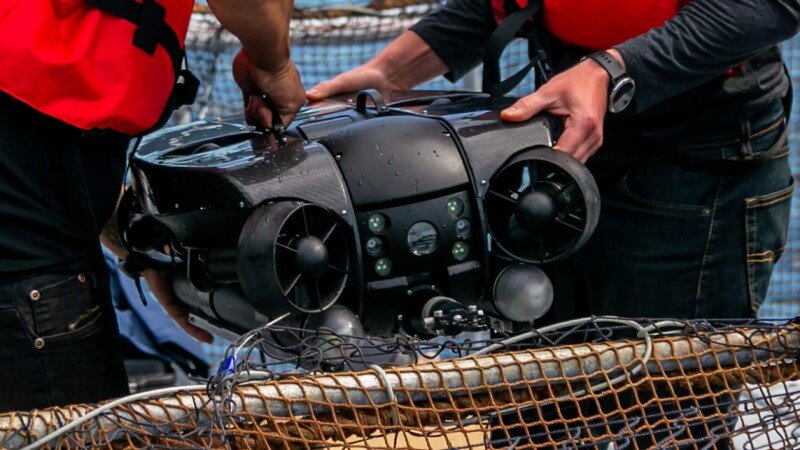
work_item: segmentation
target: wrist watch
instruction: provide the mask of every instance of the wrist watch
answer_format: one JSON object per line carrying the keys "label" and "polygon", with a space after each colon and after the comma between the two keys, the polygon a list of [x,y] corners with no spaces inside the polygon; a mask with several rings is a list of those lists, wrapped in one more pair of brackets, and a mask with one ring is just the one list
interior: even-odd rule
{"label": "wrist watch", "polygon": [[636,87],[634,81],[612,55],[606,51],[602,51],[591,54],[585,58],[593,60],[606,70],[610,77],[608,100],[608,111],[611,113],[619,113],[626,109],[632,101],[634,97]]}

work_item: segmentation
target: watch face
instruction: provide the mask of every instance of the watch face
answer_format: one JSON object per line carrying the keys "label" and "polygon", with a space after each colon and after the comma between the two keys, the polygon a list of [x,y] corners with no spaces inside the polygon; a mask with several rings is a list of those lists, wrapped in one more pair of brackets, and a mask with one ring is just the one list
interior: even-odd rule
{"label": "watch face", "polygon": [[615,84],[609,96],[609,111],[612,113],[617,113],[622,111],[627,108],[632,101],[635,93],[635,82],[629,77],[624,77]]}

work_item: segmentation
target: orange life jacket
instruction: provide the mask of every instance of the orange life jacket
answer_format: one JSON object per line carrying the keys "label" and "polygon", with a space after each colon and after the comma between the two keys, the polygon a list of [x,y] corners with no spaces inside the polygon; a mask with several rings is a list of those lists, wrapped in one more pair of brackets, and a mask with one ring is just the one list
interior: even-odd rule
{"label": "orange life jacket", "polygon": [[[604,50],[662,25],[677,14],[690,0],[543,0],[542,19],[548,31],[565,43],[593,50]],[[528,0],[491,0],[492,10],[498,23],[502,22],[510,11],[507,5],[521,9],[528,5]]]}
{"label": "orange life jacket", "polygon": [[0,90],[45,114],[82,129],[111,129],[131,135],[139,134],[157,124],[171,104],[171,96],[182,62],[184,41],[193,7],[193,0],[65,0],[3,0],[0,4]]}

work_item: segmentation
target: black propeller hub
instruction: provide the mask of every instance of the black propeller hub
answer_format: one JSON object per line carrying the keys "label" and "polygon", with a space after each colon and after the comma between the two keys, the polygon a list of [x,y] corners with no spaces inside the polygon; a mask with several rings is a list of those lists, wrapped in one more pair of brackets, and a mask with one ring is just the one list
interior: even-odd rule
{"label": "black propeller hub", "polygon": [[328,250],[324,243],[318,238],[314,236],[307,236],[297,240],[294,247],[296,251],[295,260],[295,264],[302,275],[309,278],[319,278],[326,272],[328,265]]}
{"label": "black propeller hub", "polygon": [[526,229],[533,231],[540,231],[551,225],[556,217],[558,212],[556,202],[556,197],[552,191],[545,186],[539,186],[528,190],[521,194],[516,206],[514,213],[519,223]]}

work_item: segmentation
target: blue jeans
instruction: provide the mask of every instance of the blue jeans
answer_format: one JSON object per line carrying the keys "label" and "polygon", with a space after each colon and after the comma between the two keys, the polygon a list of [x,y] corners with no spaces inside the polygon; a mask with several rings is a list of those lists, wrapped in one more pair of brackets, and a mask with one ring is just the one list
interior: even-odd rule
{"label": "blue jeans", "polygon": [[[637,158],[623,167],[600,176],[602,213],[597,231],[577,257],[579,278],[585,283],[585,294],[591,314],[633,317],[702,318],[753,318],[766,297],[772,272],[787,243],[791,199],[794,187],[788,158],[789,148],[784,135],[786,119],[782,102],[776,102],[768,108],[734,126],[696,134],[670,144],[641,140],[627,141]],[[693,440],[697,447],[730,448],[726,435],[732,431],[733,421],[721,419],[707,420],[704,415],[724,414],[735,402],[729,394],[708,392],[703,400],[692,400],[691,393],[676,387],[674,392],[639,392],[639,403],[657,397],[656,403],[646,410],[657,418],[642,417],[653,434],[636,439],[640,448],[656,447],[672,433],[663,423],[656,423],[661,413],[676,419],[693,410],[680,438]],[[601,408],[612,414],[619,406],[608,398]],[[709,436],[706,427],[718,430]],[[682,401],[675,400],[675,395],[685,397]]]}
{"label": "blue jeans", "polygon": [[[793,183],[788,158],[788,146],[780,138],[786,126],[783,105],[778,102],[738,124],[706,130],[670,144],[607,134],[607,143],[599,152],[615,152],[601,156],[606,165],[590,164],[601,190],[601,215],[596,233],[576,257],[576,296],[587,303],[591,314],[657,318],[753,318],[765,297],[773,268],[786,245]],[[548,406],[540,413],[554,421],[558,417],[603,417],[603,420],[575,421],[574,430],[566,426],[545,425],[531,412],[525,422],[537,425],[512,429],[510,439],[503,433],[492,433],[493,448],[505,448],[519,440],[519,446],[565,440],[571,435],[604,437],[631,424],[643,434],[635,439],[636,448],[664,448],[672,437],[691,443],[676,448],[730,448],[726,435],[732,431],[733,421],[722,419],[735,400],[728,394],[694,388],[693,393],[675,385],[666,391],[642,389],[633,398],[632,387],[601,399],[573,404],[564,401],[557,409]],[[502,418],[504,425],[516,424],[519,419],[513,412]],[[645,405],[643,415],[634,408],[623,414],[620,405],[628,409],[633,404]],[[609,442],[578,447],[603,450]],[[621,434],[617,446],[634,448]]]}
{"label": "blue jeans", "polygon": [[782,103],[777,100],[773,105],[734,126],[708,132],[698,131],[695,135],[670,144],[644,140],[612,141],[599,152],[621,150],[617,145],[637,157],[619,169],[597,176],[601,191],[601,216],[597,230],[590,241],[577,255],[577,270],[592,314],[637,317],[710,318],[753,318],[765,298],[771,274],[787,243],[791,199],[794,186],[788,158],[789,144],[775,146],[787,125]]}

